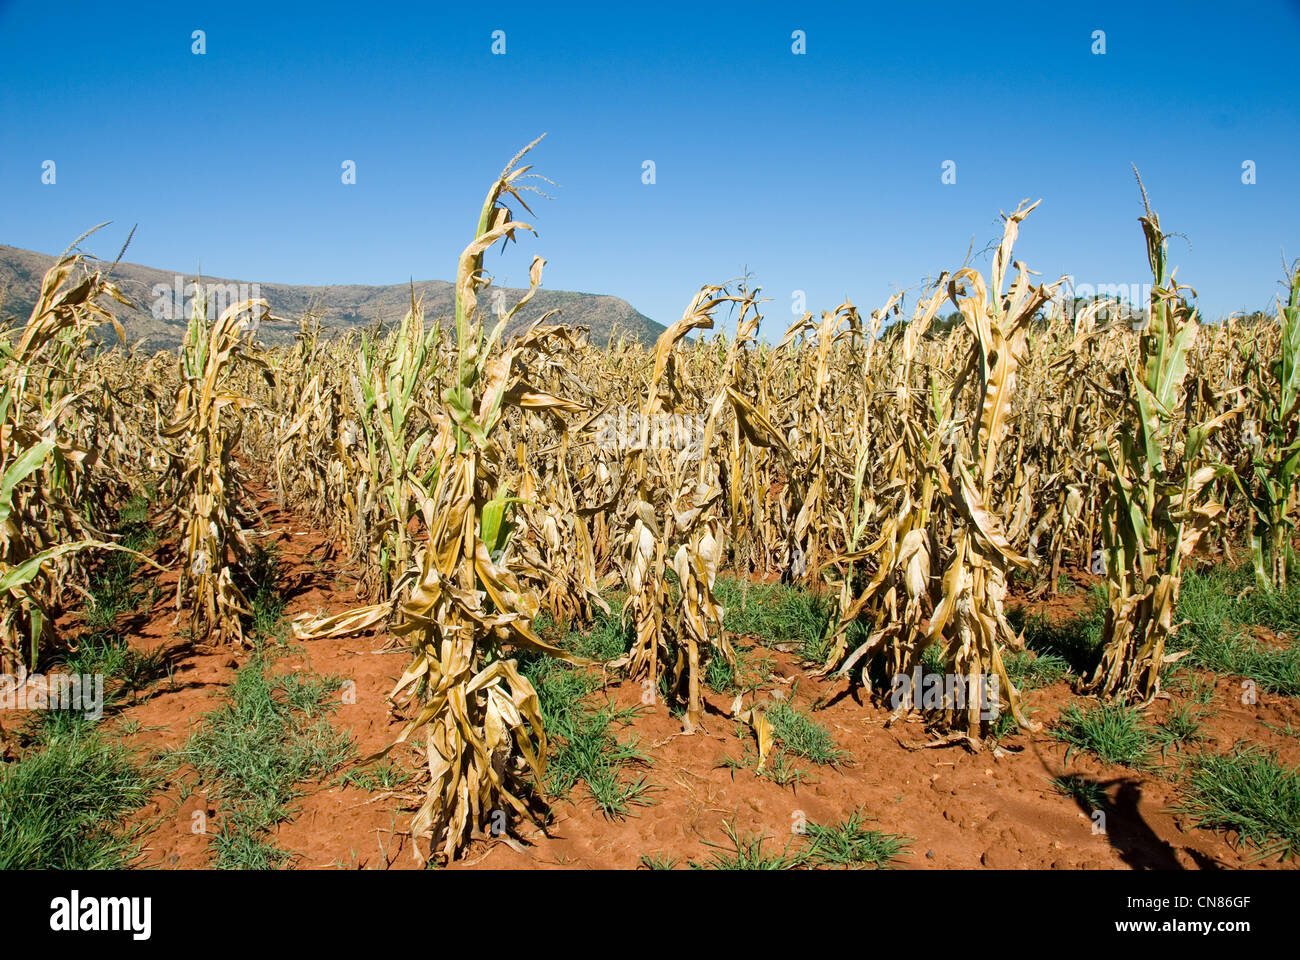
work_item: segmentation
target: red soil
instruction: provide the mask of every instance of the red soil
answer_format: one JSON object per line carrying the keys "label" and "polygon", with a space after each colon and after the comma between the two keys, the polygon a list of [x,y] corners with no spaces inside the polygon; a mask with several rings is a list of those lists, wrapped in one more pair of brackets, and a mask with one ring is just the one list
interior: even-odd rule
{"label": "red soil", "polygon": [[[1237,838],[1195,828],[1190,819],[1168,810],[1178,799],[1168,776],[1107,766],[1075,753],[1066,764],[1064,745],[1042,734],[1011,736],[998,752],[971,753],[959,746],[933,749],[919,723],[884,726],[888,710],[861,699],[861,691],[841,696],[813,715],[852,758],[837,769],[790,757],[812,781],[783,787],[748,770],[718,766],[723,757],[740,758],[751,741],[738,739],[728,698],[706,690],[709,708],[704,731],[687,737],[662,705],[645,708],[619,738],[634,737],[651,763],[631,773],[652,782],[651,802],[620,821],[603,817],[580,783],[569,800],[555,801],[546,834],[524,827],[525,845],[478,841],[458,867],[529,868],[542,867],[635,868],[643,854],[701,863],[715,851],[708,844],[727,844],[724,822],[743,834],[766,834],[765,850],[781,851],[801,820],[836,824],[859,807],[874,819],[874,828],[915,838],[897,863],[908,868],[1054,868],[1213,869],[1252,866],[1250,848],[1237,846]],[[304,868],[410,868],[416,866],[406,828],[419,782],[420,755],[404,746],[391,759],[417,772],[396,796],[326,783],[305,785],[292,821],[281,825],[274,841]],[[140,728],[124,739],[144,750],[179,746],[225,691],[247,652],[190,645],[181,636],[170,605],[174,576],[162,578],[163,596],[131,626],[134,645],[144,650],[167,646],[176,665],[173,681],[162,681],[121,714]],[[302,643],[276,662],[276,670],[309,669],[355,681],[355,703],[342,703],[330,719],[355,737],[360,757],[389,744],[403,726],[385,699],[406,664],[406,653],[381,634]],[[288,615],[344,611],[358,602],[330,545],[298,519],[266,504],[267,542],[278,548]],[[1261,693],[1257,705],[1241,705],[1239,679],[1220,678],[1203,727],[1205,750],[1225,751],[1240,739],[1276,750],[1286,765],[1300,764],[1300,741],[1268,728],[1300,723],[1296,700]],[[149,826],[141,867],[201,868],[210,865],[207,839],[194,829],[196,811],[203,811],[210,827],[222,813],[201,793],[182,798],[182,783],[195,777],[184,769],[135,819]],[[832,690],[807,674],[790,654],[758,648],[755,653],[773,661],[772,678],[759,695],[793,694],[803,707]],[[1067,771],[1102,781],[1112,802],[1105,833],[1095,833],[1089,814],[1047,782]],[[1072,696],[1065,683],[1027,694],[1031,718],[1048,726]],[[1054,617],[1072,613],[1087,595],[1081,589],[1031,606]],[[612,683],[608,693],[620,707],[639,704],[639,685]],[[1158,701],[1151,716],[1158,720],[1171,702]],[[13,729],[12,717],[0,716],[0,726]]]}

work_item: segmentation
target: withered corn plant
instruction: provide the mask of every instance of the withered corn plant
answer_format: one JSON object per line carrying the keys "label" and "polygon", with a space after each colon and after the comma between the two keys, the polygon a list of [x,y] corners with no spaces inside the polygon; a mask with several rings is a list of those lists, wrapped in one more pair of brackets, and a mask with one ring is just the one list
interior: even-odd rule
{"label": "withered corn plant", "polygon": [[[572,447],[596,442],[582,436],[594,422],[590,416],[572,427],[564,414],[588,413],[586,406],[574,402],[537,408],[521,403],[510,418],[517,421],[513,476],[505,479],[497,500],[513,505],[510,522],[515,532],[506,543],[522,578],[537,594],[540,607],[558,624],[576,627],[591,623],[596,611],[610,612],[602,594],[596,550],[603,516],[580,509],[577,491],[594,472],[609,473],[602,462],[596,467],[576,454]],[[544,325],[545,316],[514,342],[515,364],[531,373],[533,388],[549,395],[580,396],[583,391],[580,375],[584,359],[580,335],[561,325]],[[593,537],[591,523],[598,525]]]}
{"label": "withered corn plant", "polygon": [[[500,334],[511,317],[532,298],[539,286],[544,260],[533,258],[529,292],[486,333],[478,307],[479,294],[488,281],[483,272],[483,252],[531,226],[514,220],[504,201],[511,196],[528,210],[521,195],[529,166],[515,166],[537,140],[512,159],[488,191],[473,239],[459,259],[455,291],[456,379],[441,393],[442,411],[434,415],[428,484],[411,484],[425,529],[424,541],[412,556],[413,568],[396,582],[403,592],[395,633],[409,641],[414,658],[390,695],[413,708],[415,716],[385,752],[423,731],[430,783],[411,824],[416,859],[425,860],[418,840],[426,839],[440,859],[455,859],[470,840],[483,837],[499,814],[541,822],[544,803],[539,791],[545,779],[547,742],[535,690],[506,652],[531,649],[578,663],[585,662],[542,641],[531,629],[537,599],[522,588],[505,549],[511,534],[512,499],[501,492],[501,473],[507,458],[501,444],[501,428],[507,408],[582,410],[577,405],[534,388],[513,365],[515,346],[500,344]],[[294,626],[299,637],[335,635],[373,625],[386,613],[388,603]]]}
{"label": "withered corn plant", "polygon": [[1102,514],[1102,541],[1106,559],[1107,608],[1104,622],[1102,659],[1086,688],[1097,695],[1146,705],[1156,697],[1181,586],[1183,562],[1223,506],[1204,495],[1217,470],[1201,460],[1207,436],[1239,410],[1235,409],[1198,424],[1180,422],[1187,399],[1184,386],[1188,355],[1200,327],[1196,313],[1167,265],[1167,240],[1143,190],[1146,213],[1141,219],[1153,281],[1147,324],[1140,334],[1137,357],[1126,365],[1126,389],[1118,422],[1095,450],[1105,467],[1109,490]]}
{"label": "withered corn plant", "polygon": [[256,327],[270,312],[265,300],[246,300],[228,306],[212,324],[208,324],[206,300],[201,294],[193,298],[192,313],[178,363],[180,381],[171,415],[158,426],[158,441],[168,460],[161,488],[169,501],[161,522],[178,528],[180,571],[175,598],[177,613],[189,609],[189,626],[198,640],[213,637],[220,643],[244,642],[243,619],[253,612],[235,577],[252,550],[248,534],[257,517],[247,501],[245,477],[234,456],[244,430],[243,412],[254,405],[254,401],[233,388],[234,367],[240,363],[262,365],[252,348]]}
{"label": "withered corn plant", "polygon": [[[529,166],[515,166],[536,141],[512,158],[487,193],[473,240],[460,257],[455,292],[456,380],[441,394],[450,427],[440,434],[433,491],[421,504],[428,537],[416,560],[418,573],[395,632],[410,639],[415,659],[394,689],[394,697],[407,694],[418,712],[397,742],[424,728],[430,780],[426,798],[412,822],[413,836],[428,836],[442,857],[454,858],[469,839],[481,836],[493,811],[509,807],[520,816],[540,820],[541,799],[536,788],[544,782],[547,744],[536,693],[503,648],[529,649],[573,660],[568,654],[543,642],[530,628],[537,600],[521,588],[511,565],[498,559],[510,535],[511,500],[501,488],[501,471],[506,455],[496,434],[509,404],[536,409],[571,409],[571,403],[534,389],[513,370],[514,347],[499,345],[500,334],[512,316],[530,300],[540,284],[544,259],[533,257],[529,290],[486,334],[478,308],[478,293],[485,285],[483,252],[531,226],[514,220],[503,200],[512,197],[528,210],[521,193]],[[523,770],[531,771],[533,787],[522,778]]]}
{"label": "withered corn plant", "polygon": [[[849,405],[836,402],[837,361],[842,363],[847,353],[835,349],[846,334],[856,342],[862,328],[858,310],[848,300],[833,311],[823,311],[820,323],[814,323],[809,313],[789,328],[775,350],[798,369],[792,371],[795,386],[791,411],[793,418],[788,438],[792,462],[788,467],[784,509],[786,516],[786,578],[810,583],[830,544],[828,516],[836,500],[832,490],[840,474],[837,462],[838,445],[848,433],[844,415]],[[811,367],[801,361],[808,347],[801,338],[808,331],[814,332]],[[857,378],[844,378],[853,384]]]}
{"label": "withered corn plant", "polygon": [[309,312],[300,321],[294,349],[267,353],[266,357],[272,393],[266,412],[280,415],[264,433],[274,444],[273,450],[255,452],[266,457],[274,464],[274,486],[281,510],[290,502],[305,509],[324,525],[331,514],[336,522],[342,519],[336,511],[329,510],[331,480],[339,480],[333,476],[338,428],[336,420],[339,408],[328,381],[328,370],[322,370],[319,316]]}
{"label": "withered corn plant", "polygon": [[[724,286],[709,285],[699,289],[683,317],[659,336],[646,394],[640,408],[639,435],[627,455],[627,479],[635,494],[628,507],[624,582],[629,592],[624,611],[634,622],[636,638],[631,652],[613,663],[652,690],[665,687],[670,702],[683,706],[683,730],[689,734],[699,729],[703,718],[701,685],[710,657],[720,657],[734,668],[736,658],[721,626],[725,612],[714,591],[725,548],[726,531],[721,512],[725,502],[719,464],[711,453],[724,414],[731,410],[736,422],[734,444],[789,450],[783,438],[762,413],[735,388],[742,380],[744,358],[758,326],[756,291],[727,292]],[[738,307],[737,336],[723,356],[721,377],[710,378],[718,385],[698,421],[693,422],[679,344],[691,331],[713,327],[713,312],[728,303]],[[676,583],[671,584],[666,573],[671,567]]]}
{"label": "withered corn plant", "polygon": [[[923,624],[933,611],[933,582],[940,558],[934,519],[937,496],[944,481],[942,451],[952,434],[951,406],[934,381],[930,390],[915,390],[911,382],[915,354],[921,339],[948,294],[943,275],[929,294],[921,298],[903,332],[894,360],[892,389],[862,393],[860,424],[876,423],[876,432],[891,431],[889,446],[874,448],[871,429],[855,432],[853,520],[849,533],[848,549],[832,562],[846,569],[839,585],[839,608],[828,657],[820,672],[848,679],[856,668],[869,685],[872,664],[880,658],[887,676],[907,675],[915,668],[927,644]],[[859,550],[854,548],[871,522],[880,530],[875,540]],[[865,635],[855,648],[848,649],[849,630],[856,625]],[[898,710],[900,715],[914,708],[909,687]],[[874,572],[856,573],[858,563],[874,565]],[[890,312],[897,298],[893,298],[876,316]],[[863,490],[872,486],[871,500],[863,500]],[[882,402],[874,417],[870,411]]]}
{"label": "withered corn plant", "polygon": [[1258,587],[1275,592],[1286,589],[1288,568],[1294,561],[1291,539],[1295,524],[1296,483],[1300,472],[1300,267],[1295,267],[1289,279],[1289,295],[1286,305],[1278,303],[1276,318],[1280,342],[1275,351],[1263,352],[1273,344],[1255,342],[1249,362],[1251,405],[1259,417],[1245,421],[1242,432],[1243,468],[1233,475],[1253,514],[1251,537],[1252,558]]}
{"label": "withered corn plant", "polygon": [[88,474],[97,452],[86,447],[78,431],[83,418],[93,418],[94,406],[86,396],[94,391],[81,380],[80,359],[88,344],[87,334],[96,324],[116,321],[98,299],[105,296],[129,304],[116,286],[99,270],[76,276],[83,257],[64,253],[44,275],[35,305],[16,342],[0,335],[0,641],[0,672],[11,673],[23,666],[35,669],[42,646],[54,638],[52,616],[76,573],[70,561],[88,549],[122,549],[100,537],[81,506],[97,500],[97,488]]}
{"label": "withered corn plant", "polygon": [[[1008,540],[996,483],[1001,448],[1012,422],[1019,366],[1025,358],[1027,330],[1055,288],[1032,284],[1023,265],[1008,290],[1003,289],[1020,223],[1036,205],[1022,205],[1005,219],[1004,237],[994,255],[989,287],[978,272],[965,267],[949,280],[945,275],[919,303],[890,354],[895,374],[891,412],[873,418],[895,428],[894,440],[879,453],[887,481],[876,493],[887,497],[880,514],[878,539],[863,550],[842,553],[837,562],[850,568],[840,584],[840,610],[824,672],[846,677],[857,667],[869,684],[871,664],[879,657],[891,682],[916,670],[927,645],[941,643],[950,673],[962,680],[962,701],[922,704],[912,683],[898,685],[894,718],[920,708],[959,737],[978,747],[991,719],[990,708],[1005,703],[1019,724],[1027,726],[1001,654],[1019,643],[1004,614],[1008,569],[1033,566]],[[960,366],[948,359],[938,368],[952,371],[953,383],[946,397],[934,369],[929,370],[929,397],[910,384],[917,350],[946,298],[956,305],[972,340]],[[868,435],[858,434],[853,476],[855,517],[872,455]],[[864,560],[876,567],[864,586],[856,586],[851,565]],[[848,650],[849,627],[857,625],[866,636],[854,649]],[[864,392],[860,424],[869,423],[870,393]],[[853,543],[866,523],[859,517],[848,528]]]}
{"label": "withered corn plant", "polygon": [[954,401],[970,383],[976,400],[968,429],[957,434],[947,472],[947,500],[956,526],[956,541],[941,580],[942,596],[935,606],[927,633],[930,640],[942,639],[947,669],[965,683],[964,704],[946,709],[948,723],[976,746],[989,729],[992,710],[1004,701],[1020,727],[1032,727],[1020,710],[1018,694],[1007,673],[1002,651],[1022,646],[1004,615],[1008,571],[1014,567],[1029,568],[1032,564],[1008,541],[994,483],[1001,447],[1010,430],[1019,368],[1026,359],[1026,336],[1030,324],[1054,294],[1054,287],[1031,284],[1027,268],[1016,261],[1017,278],[1003,290],[1020,224],[1038,204],[1022,205],[1005,219],[1004,236],[993,258],[988,288],[977,271],[965,267],[950,280],[950,295],[974,341],[953,387]]}

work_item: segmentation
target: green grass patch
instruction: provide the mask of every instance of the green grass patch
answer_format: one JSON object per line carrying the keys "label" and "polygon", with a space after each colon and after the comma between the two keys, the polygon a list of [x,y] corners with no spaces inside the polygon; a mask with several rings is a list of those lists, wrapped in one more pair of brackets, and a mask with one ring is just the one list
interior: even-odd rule
{"label": "green grass patch", "polygon": [[834,611],[827,599],[787,585],[746,583],[731,577],[719,577],[715,583],[715,593],[726,609],[723,626],[729,634],[758,637],[767,645],[790,645],[791,649],[807,662],[823,663],[830,649],[826,632]]}
{"label": "green grass patch", "polygon": [[924,677],[933,674],[944,675],[946,666],[942,643],[932,643],[923,650],[921,660]]}
{"label": "green grass patch", "polygon": [[1183,747],[1201,742],[1204,738],[1200,730],[1207,712],[1190,704],[1185,703],[1170,710],[1162,720],[1158,721],[1152,731],[1152,737],[1161,750],[1163,756],[1171,749],[1176,749],[1181,751]]}
{"label": "green grass patch", "polygon": [[774,706],[768,708],[766,715],[773,728],[774,739],[791,753],[819,764],[836,766],[847,761],[851,754],[839,749],[829,731],[791,703],[793,691],[790,696],[781,700]]}
{"label": "green grass patch", "polygon": [[[747,743],[742,757],[722,757],[716,765],[731,769],[733,778],[736,770],[747,770],[783,786],[797,785],[811,781],[804,770],[791,762],[791,757],[803,758],[818,764],[836,766],[849,761],[851,755],[838,747],[829,731],[792,703],[793,689],[790,695],[767,707],[765,715],[772,727],[774,744],[762,769],[757,766],[759,758],[753,743]],[[748,726],[737,723],[736,736],[748,740],[752,735]]]}
{"label": "green grass patch", "polygon": [[662,854],[644,854],[639,857],[640,866],[646,869],[653,870],[674,870],[679,862],[676,858],[672,858]]}
{"label": "green grass patch", "polygon": [[714,655],[709,660],[705,672],[705,683],[716,692],[724,694],[734,693],[738,688],[737,679],[737,670],[740,666],[741,651],[736,650],[737,668],[733,668],[722,656]]}
{"label": "green grass patch", "polygon": [[1108,805],[1109,800],[1102,785],[1093,779],[1078,774],[1071,774],[1053,778],[1049,781],[1060,793],[1071,798],[1089,810],[1105,809]]}
{"label": "green grass patch", "polygon": [[1051,685],[1066,678],[1071,673],[1069,663],[1063,656],[1054,653],[1027,650],[1013,652],[1004,656],[1004,665],[1011,680],[1020,691],[1027,691]]}
{"label": "green grass patch", "polygon": [[806,849],[800,849],[793,837],[780,854],[764,849],[764,844],[771,838],[758,834],[739,835],[731,822],[724,822],[723,828],[730,844],[721,844],[705,841],[706,845],[716,850],[703,864],[690,861],[690,866],[695,869],[732,870],[783,870],[796,868],[808,864],[808,854]]}
{"label": "green grass patch", "polygon": [[595,803],[609,817],[623,817],[629,814],[631,805],[648,805],[650,786],[644,776],[628,779],[623,772],[628,764],[647,764],[649,760],[638,748],[635,738],[620,740],[612,733],[615,723],[629,723],[635,712],[631,710],[618,711],[607,705],[593,711],[581,710],[569,714],[566,719],[555,725],[547,723],[548,737],[557,737],[562,741],[548,762],[548,791],[555,795],[566,796],[580,781],[586,784]]}
{"label": "green grass patch", "polygon": [[0,870],[25,869],[125,869],[139,856],[138,832],[122,828],[122,818],[145,804],[160,783],[155,773],[142,766],[125,746],[108,739],[88,724],[50,735],[17,762],[0,767]]}
{"label": "green grass patch", "polygon": [[[749,771],[762,778],[770,780],[781,786],[793,786],[816,781],[808,776],[805,770],[792,764],[784,747],[778,744],[769,753],[767,762],[761,770],[757,767],[759,758],[752,744],[747,744],[741,758],[729,757],[722,757],[715,766],[730,769],[733,780],[737,770]],[[745,731],[742,727],[737,736],[747,736]]]}
{"label": "green grass patch", "polygon": [[715,851],[704,862],[689,861],[693,869],[736,870],[783,870],[803,868],[860,869],[887,869],[914,839],[867,828],[865,814],[858,809],[846,820],[834,825],[807,824],[805,834],[792,836],[780,852],[764,847],[771,838],[757,833],[741,835],[730,821],[722,824],[728,843],[704,842]]}
{"label": "green grass patch", "polygon": [[1284,725],[1280,726],[1261,721],[1264,726],[1283,736],[1289,737],[1295,739],[1300,739],[1300,727],[1295,726],[1291,721],[1287,721]]}
{"label": "green grass patch", "polygon": [[1098,586],[1089,594],[1087,608],[1077,616],[1058,622],[1050,620],[1041,614],[1029,614],[1024,606],[1008,610],[1008,621],[1015,630],[1023,631],[1027,649],[1042,656],[1052,657],[1054,662],[1064,662],[1075,675],[1084,676],[1091,674],[1100,661],[1105,610],[1105,592]]}
{"label": "green grass patch", "polygon": [[[992,720],[989,730],[989,737],[995,744],[1013,735],[1020,733],[1020,728],[1012,712],[1006,709],[1000,709],[996,717]],[[1030,715],[1035,712],[1037,708],[1030,708],[1022,703],[1021,711],[1028,719],[1032,719]]]}
{"label": "green grass patch", "polygon": [[1189,762],[1184,789],[1185,799],[1175,810],[1195,816],[1199,826],[1209,829],[1237,831],[1243,839],[1259,849],[1258,859],[1274,856],[1284,859],[1295,854],[1300,847],[1300,773],[1295,769],[1282,766],[1275,755],[1252,746],[1224,755],[1202,754]]}
{"label": "green grass patch", "polygon": [[1106,763],[1140,769],[1149,765],[1153,742],[1152,734],[1135,709],[1117,704],[1102,704],[1085,709],[1071,702],[1061,713],[1057,726],[1049,732],[1051,736],[1067,744],[1066,763],[1072,751],[1079,750],[1090,752]]}
{"label": "green grass patch", "polygon": [[913,842],[913,838],[887,833],[866,827],[866,815],[860,810],[855,810],[847,820],[834,825],[807,824],[809,842],[806,853],[811,864],[833,868],[861,869],[865,868],[886,869]]}
{"label": "green grass patch", "polygon": [[341,679],[300,672],[272,676],[266,656],[256,655],[238,671],[227,702],[209,715],[176,758],[190,762],[219,804],[222,815],[217,833],[212,838],[215,867],[225,869],[267,869],[287,866],[292,854],[276,848],[268,837],[276,824],[291,817],[290,803],[301,795],[299,783],[326,777],[352,757],[352,737],[334,730],[325,716],[333,707]]}
{"label": "green grass patch", "polygon": [[630,650],[635,640],[635,630],[632,624],[623,622],[617,608],[612,608],[610,613],[598,613],[590,630],[583,632],[578,631],[570,632],[561,645],[579,655],[593,660],[604,661],[619,657]]}
{"label": "green grass patch", "polygon": [[[101,717],[79,710],[49,709],[32,711],[20,733],[21,739],[27,743],[67,734],[84,727],[93,727],[102,716],[115,714],[168,673],[169,661],[166,652],[160,648],[146,653],[131,648],[125,636],[104,632],[83,634],[78,640],[76,648],[65,652],[55,665],[57,673],[95,680],[102,677],[102,708]],[[90,696],[99,691],[97,684],[94,690],[87,690],[82,696]]]}
{"label": "green grass patch", "polygon": [[1208,679],[1190,668],[1181,666],[1169,674],[1164,684],[1166,690],[1184,697],[1187,701],[1202,706],[1208,705],[1215,697],[1215,686],[1212,678]]}
{"label": "green grass patch", "polygon": [[[139,562],[133,555],[119,551],[105,551],[99,559],[89,577],[90,600],[85,609],[84,621],[87,632],[101,634],[114,632],[118,617],[137,608],[145,594],[135,584],[135,575]],[[148,502],[142,497],[136,497],[119,509],[119,519],[114,531],[116,542],[129,549],[141,553],[157,544],[157,534],[148,523]]]}
{"label": "green grass patch", "polygon": [[138,492],[118,509],[119,531],[123,536],[125,545],[132,549],[141,550],[151,547],[157,543],[157,533],[149,524],[150,496]]}
{"label": "green grass patch", "polygon": [[[638,748],[635,738],[618,739],[616,728],[630,724],[636,710],[617,710],[609,703],[595,704],[591,702],[601,683],[597,674],[545,656],[526,655],[519,658],[520,671],[536,689],[550,748],[545,788],[551,796],[567,797],[579,783],[585,783],[596,805],[609,817],[626,817],[633,806],[648,804],[651,787],[644,776],[629,777],[626,770],[631,764],[648,764],[648,759]],[[613,614],[598,619],[594,629],[586,633],[570,633],[560,645],[589,658],[603,660],[625,653],[630,644],[630,633]]]}
{"label": "green grass patch", "polygon": [[1270,591],[1258,589],[1248,594],[1239,601],[1244,617],[1248,622],[1265,626],[1279,633],[1289,634],[1293,640],[1300,637],[1300,583],[1289,581],[1285,591]]}
{"label": "green grass patch", "polygon": [[263,643],[274,641],[282,647],[287,646],[289,630],[283,615],[287,602],[278,589],[280,565],[276,547],[257,546],[242,568],[241,588],[249,601],[252,614],[249,625],[256,641]]}
{"label": "green grass patch", "polygon": [[366,767],[352,768],[337,778],[336,783],[341,786],[351,786],[371,792],[393,789],[409,781],[412,776],[410,771],[402,769],[392,762],[385,760]]}
{"label": "green grass patch", "polygon": [[[1272,693],[1300,697],[1300,646],[1295,638],[1300,627],[1300,586],[1289,586],[1285,592],[1272,592],[1254,587],[1253,573],[1248,566],[1231,567],[1217,566],[1204,571],[1189,570],[1183,579],[1176,618],[1183,622],[1169,644],[1170,652],[1188,650],[1187,663],[1217,673],[1250,678]],[[1261,644],[1247,629],[1250,625],[1261,625],[1290,638],[1282,648]]]}

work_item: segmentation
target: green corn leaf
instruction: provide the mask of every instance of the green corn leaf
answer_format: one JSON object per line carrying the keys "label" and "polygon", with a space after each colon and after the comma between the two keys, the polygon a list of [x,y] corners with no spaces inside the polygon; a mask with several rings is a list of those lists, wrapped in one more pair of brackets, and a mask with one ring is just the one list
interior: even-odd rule
{"label": "green corn leaf", "polygon": [[8,520],[13,508],[13,493],[15,488],[41,465],[55,445],[53,440],[44,440],[31,447],[15,460],[0,479],[0,524]]}

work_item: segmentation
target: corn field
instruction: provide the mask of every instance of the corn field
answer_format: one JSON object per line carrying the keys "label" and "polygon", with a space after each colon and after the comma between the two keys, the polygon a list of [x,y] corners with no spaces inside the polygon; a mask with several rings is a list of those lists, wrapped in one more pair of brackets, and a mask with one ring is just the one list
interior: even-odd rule
{"label": "corn field", "polygon": [[[274,318],[266,301],[238,302],[212,321],[198,302],[179,354],[98,348],[89,336],[123,297],[106,269],[71,253],[47,273],[33,314],[0,337],[0,665],[13,673],[67,642],[51,626],[84,590],[94,557],[114,544],[106,510],[140,490],[156,491],[165,536],[172,537],[176,618],[212,644],[246,644],[254,485],[334,539],[359,581],[346,612],[293,621],[297,642],[376,629],[410,648],[410,661],[390,696],[408,722],[392,746],[422,738],[426,796],[410,824],[426,855],[450,861],[486,832],[493,809],[540,821],[548,742],[535,691],[514,660],[522,650],[580,662],[540,637],[535,617],[581,626],[615,601],[635,638],[626,654],[601,666],[655,694],[657,709],[678,708],[686,734],[708,725],[699,690],[711,660],[735,661],[716,587],[719,575],[791,581],[834,600],[825,659],[809,669],[875,695],[937,644],[949,673],[975,683],[996,676],[1003,707],[1030,729],[1004,660],[1024,645],[1006,617],[1009,590],[1047,597],[1066,568],[1103,574],[1107,598],[1102,662],[1083,687],[1105,699],[1145,706],[1159,694],[1184,569],[1249,543],[1259,591],[1286,587],[1300,465],[1300,270],[1293,271],[1271,322],[1233,318],[1205,325],[1174,273],[1161,220],[1148,204],[1130,238],[1151,264],[1152,296],[1143,306],[1100,300],[1064,309],[1064,279],[1038,283],[1013,250],[1037,203],[1010,212],[986,273],[968,266],[939,272],[907,305],[900,296],[865,312],[849,301],[781,327],[764,317],[761,290],[745,281],[706,282],[653,347],[617,338],[603,349],[553,315],[528,316],[546,261],[532,258],[529,293],[503,309],[489,311],[487,253],[531,233],[529,144],[492,183],[456,270],[454,316],[430,317],[414,298],[400,324],[325,338],[321,316]],[[991,731],[972,699],[934,711],[908,699],[893,717],[923,715],[936,737],[982,750]],[[266,324],[293,324],[295,345],[268,350],[257,335]],[[763,746],[765,719],[737,703]],[[502,337],[513,316],[533,320],[522,336]],[[960,316],[950,328],[935,323],[950,309]]]}

